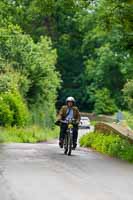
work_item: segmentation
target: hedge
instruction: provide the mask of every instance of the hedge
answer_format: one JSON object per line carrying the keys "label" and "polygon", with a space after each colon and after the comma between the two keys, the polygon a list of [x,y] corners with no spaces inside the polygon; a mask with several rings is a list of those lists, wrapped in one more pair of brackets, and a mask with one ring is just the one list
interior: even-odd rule
{"label": "hedge", "polygon": [[80,145],[83,147],[91,147],[98,151],[108,155],[111,156],[113,156],[119,158],[123,160],[126,160],[130,162],[133,162],[133,144],[126,139],[122,138],[118,135],[114,134],[104,134],[96,132],[94,132],[85,135],[81,137],[80,141]]}

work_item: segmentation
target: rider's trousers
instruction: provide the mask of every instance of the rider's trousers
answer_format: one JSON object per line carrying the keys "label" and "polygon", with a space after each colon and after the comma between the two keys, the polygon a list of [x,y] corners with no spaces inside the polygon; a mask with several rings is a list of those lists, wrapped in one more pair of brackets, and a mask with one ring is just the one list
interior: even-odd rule
{"label": "rider's trousers", "polygon": [[[63,122],[60,127],[60,135],[59,139],[62,140],[64,140],[67,129],[67,124],[63,124]],[[74,125],[73,132],[73,143],[76,144],[77,144],[78,132],[78,125]]]}

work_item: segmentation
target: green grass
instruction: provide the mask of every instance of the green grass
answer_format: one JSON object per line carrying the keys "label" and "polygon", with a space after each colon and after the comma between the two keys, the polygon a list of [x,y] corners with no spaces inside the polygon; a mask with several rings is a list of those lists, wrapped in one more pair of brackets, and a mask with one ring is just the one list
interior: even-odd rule
{"label": "green grass", "polygon": [[23,128],[12,127],[4,128],[0,127],[0,143],[9,143],[13,142],[20,143],[33,143],[45,141],[52,139],[57,138],[59,134],[59,130],[58,127],[52,130],[53,129],[49,129],[45,128],[44,129],[37,126],[31,126],[33,127]]}
{"label": "green grass", "polygon": [[96,125],[98,121],[94,120],[92,120],[91,123],[91,125],[95,126]]}
{"label": "green grass", "polygon": [[133,162],[133,144],[132,144],[127,140],[123,138],[122,139],[119,135],[113,134],[105,134],[107,135],[100,133],[93,133],[95,132],[84,135],[80,140],[80,145],[83,147],[90,147],[97,150],[97,151],[101,152],[110,156],[113,156],[121,159],[124,160],[131,162]]}

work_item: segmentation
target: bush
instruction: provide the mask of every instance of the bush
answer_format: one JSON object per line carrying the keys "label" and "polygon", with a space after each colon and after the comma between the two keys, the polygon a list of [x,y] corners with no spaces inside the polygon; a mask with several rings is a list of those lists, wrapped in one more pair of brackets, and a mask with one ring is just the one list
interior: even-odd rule
{"label": "bush", "polygon": [[57,138],[59,133],[59,132],[58,128],[54,129],[42,129],[41,127],[35,126],[31,126],[33,127],[23,128],[12,127],[4,128],[0,128],[0,142],[3,143],[11,142],[24,143],[34,143],[44,141],[46,141],[50,139]]}
{"label": "bush", "polygon": [[124,116],[124,120],[125,119],[128,126],[132,129],[133,129],[133,114],[129,112],[123,112]]}
{"label": "bush", "polygon": [[1,95],[0,96],[0,124],[3,126],[12,126],[16,125],[19,126],[23,126],[27,124],[29,120],[29,115],[27,107],[23,100],[21,96],[18,92],[12,93],[9,92]]}
{"label": "bush", "polygon": [[0,99],[0,125],[5,125],[3,126],[7,125],[8,126],[12,124],[13,122],[13,113],[10,109],[9,105],[8,105],[4,102],[3,101],[2,96]]}
{"label": "bush", "polygon": [[[33,40],[29,35],[23,33],[23,32],[19,26],[10,24],[5,27],[0,27],[1,36],[0,39],[0,92],[7,92],[16,90],[20,93],[25,100],[31,113],[35,111],[35,116],[33,116],[34,120],[32,121],[37,121],[38,125],[43,124],[44,126],[44,116],[45,118],[45,123],[47,127],[52,126],[55,116],[56,109],[55,108],[56,99],[57,95],[57,91],[60,87],[60,76],[55,67],[57,59],[57,53],[55,49],[53,49],[52,43],[50,39],[46,37],[40,37],[40,39],[36,44]],[[26,111],[26,107],[24,108],[25,103],[24,103],[22,98],[17,96],[18,97],[10,97],[10,107],[13,107],[15,110],[13,117],[13,124],[19,125],[23,125],[27,120],[24,119],[24,114],[27,118]],[[21,102],[21,106],[18,107],[18,101]],[[45,117],[43,113],[47,113]],[[47,105],[47,110],[45,109]],[[35,107],[36,109],[32,108]]]}
{"label": "bush", "polygon": [[128,107],[129,110],[131,110],[129,111],[133,113],[133,80],[128,81],[125,85],[123,90],[124,94],[125,102],[127,103]]}
{"label": "bush", "polygon": [[98,90],[96,92],[95,97],[96,101],[95,99],[94,111],[98,114],[113,114],[116,110],[117,112],[117,106],[116,106],[114,101],[110,96],[109,90],[105,88],[104,89]]}
{"label": "bush", "polygon": [[133,162],[133,146],[128,140],[124,139],[119,136],[115,134],[110,134],[106,135],[99,133],[91,133],[84,135],[80,140],[80,145],[84,147],[91,147],[103,153],[107,154],[111,156],[114,156],[123,160],[126,160],[130,162]]}

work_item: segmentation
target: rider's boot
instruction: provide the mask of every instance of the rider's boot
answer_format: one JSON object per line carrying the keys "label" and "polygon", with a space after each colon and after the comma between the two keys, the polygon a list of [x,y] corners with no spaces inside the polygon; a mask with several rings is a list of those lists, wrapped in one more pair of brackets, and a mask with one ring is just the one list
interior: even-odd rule
{"label": "rider's boot", "polygon": [[61,140],[63,139],[59,140],[59,147],[62,148],[63,148],[63,140]]}
{"label": "rider's boot", "polygon": [[75,150],[77,146],[77,143],[74,143],[72,149]]}

